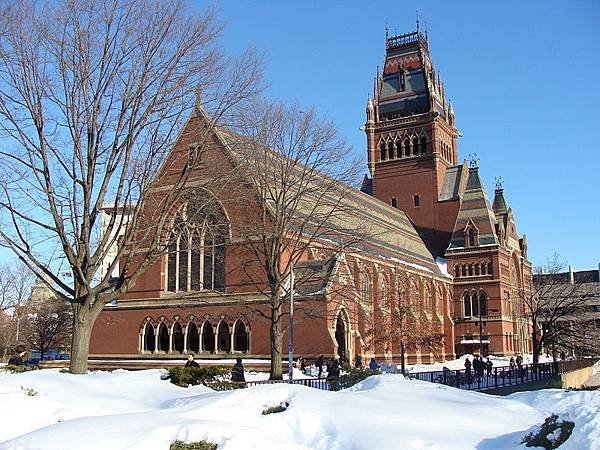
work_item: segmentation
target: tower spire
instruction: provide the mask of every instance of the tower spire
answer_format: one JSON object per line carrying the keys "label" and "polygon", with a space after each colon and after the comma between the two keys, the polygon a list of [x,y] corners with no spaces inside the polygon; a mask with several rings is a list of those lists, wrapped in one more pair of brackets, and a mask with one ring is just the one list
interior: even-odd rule
{"label": "tower spire", "polygon": [[416,30],[418,34],[420,30],[419,16],[419,13],[417,9],[416,11]]}

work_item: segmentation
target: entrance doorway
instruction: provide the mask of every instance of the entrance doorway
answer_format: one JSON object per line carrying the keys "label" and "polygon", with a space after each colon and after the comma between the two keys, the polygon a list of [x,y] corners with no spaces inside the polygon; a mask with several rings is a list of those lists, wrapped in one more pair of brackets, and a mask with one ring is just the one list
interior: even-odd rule
{"label": "entrance doorway", "polygon": [[335,338],[337,345],[337,353],[341,360],[348,360],[347,347],[347,327],[343,317],[343,313],[341,311],[336,320]]}

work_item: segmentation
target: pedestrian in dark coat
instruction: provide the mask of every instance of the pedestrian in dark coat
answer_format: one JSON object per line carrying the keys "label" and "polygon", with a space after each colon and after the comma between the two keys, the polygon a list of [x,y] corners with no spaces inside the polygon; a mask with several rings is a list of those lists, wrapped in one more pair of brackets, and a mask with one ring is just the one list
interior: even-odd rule
{"label": "pedestrian in dark coat", "polygon": [[315,364],[318,369],[318,377],[320,378],[322,375],[323,367],[324,363],[324,359],[323,355],[320,355],[317,359],[315,363]]}
{"label": "pedestrian in dark coat", "polygon": [[467,383],[471,384],[472,368],[472,364],[468,357],[467,357],[464,364],[465,368],[465,372],[467,380]]}
{"label": "pedestrian in dark coat", "polygon": [[516,358],[516,363],[519,369],[523,368],[522,367],[523,362],[523,358],[521,354],[518,354]]}
{"label": "pedestrian in dark coat", "polygon": [[362,368],[362,359],[361,355],[356,354],[355,357],[355,368],[360,369]]}
{"label": "pedestrian in dark coat", "polygon": [[369,369],[374,373],[378,371],[379,370],[379,366],[376,361],[374,357],[372,358],[371,359],[369,365]]}
{"label": "pedestrian in dark coat", "polygon": [[489,376],[491,376],[493,367],[493,364],[489,358],[488,356],[487,358],[486,364],[487,370],[488,377]]}
{"label": "pedestrian in dark coat", "polygon": [[328,368],[328,373],[327,380],[333,380],[339,378],[340,374],[340,363],[338,358],[335,358],[331,363]]}
{"label": "pedestrian in dark coat", "polygon": [[20,345],[16,347],[15,352],[9,360],[7,365],[21,366],[24,364],[23,357],[24,357],[26,353],[24,345]]}
{"label": "pedestrian in dark coat", "polygon": [[231,373],[231,381],[236,382],[245,382],[244,369],[241,358],[236,358],[236,362],[232,368]]}
{"label": "pedestrian in dark coat", "polygon": [[187,361],[185,365],[186,368],[192,367],[197,368],[199,367],[199,365],[194,359],[194,354],[190,352],[187,356]]}

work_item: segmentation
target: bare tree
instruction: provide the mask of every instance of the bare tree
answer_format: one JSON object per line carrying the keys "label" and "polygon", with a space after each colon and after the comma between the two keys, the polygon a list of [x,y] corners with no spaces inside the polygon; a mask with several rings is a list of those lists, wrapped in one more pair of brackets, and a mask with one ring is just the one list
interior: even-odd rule
{"label": "bare tree", "polygon": [[561,262],[559,255],[555,254],[547,260],[545,265],[537,267],[533,276],[533,292],[529,295],[521,295],[526,312],[533,324],[532,338],[533,354],[534,363],[538,363],[540,354],[546,349],[551,349],[554,353],[559,350],[566,350],[572,352],[586,352],[597,348],[598,335],[593,314],[592,315],[587,301],[598,294],[597,287],[591,289],[584,283],[569,279],[569,272],[564,272],[565,264]]}
{"label": "bare tree", "polygon": [[25,264],[15,261],[0,266],[0,311],[2,314],[2,320],[0,324],[0,334],[2,335],[0,347],[2,358],[5,358],[10,349],[24,339],[22,331],[22,323],[28,312],[29,306],[28,301],[31,294],[31,289],[35,279],[34,275]]}
{"label": "bare tree", "polygon": [[[367,333],[374,345],[382,346],[389,352],[392,346],[400,349],[401,373],[405,374],[406,355],[407,351],[434,352],[439,349],[444,337],[440,298],[435,306],[433,302],[433,289],[422,298],[419,294],[415,276],[397,265],[392,272],[395,276],[393,282],[395,296],[390,288],[378,289],[375,301],[378,306],[377,311],[366,315]],[[422,304],[422,300],[428,302],[428,304]]]}
{"label": "bare tree", "polygon": [[357,206],[348,200],[353,191],[348,185],[356,180],[358,165],[346,143],[339,135],[333,123],[320,117],[311,109],[302,111],[297,105],[289,107],[277,102],[264,102],[245,113],[238,131],[244,138],[229,133],[228,145],[236,159],[240,182],[248,188],[249,194],[236,199],[246,210],[255,212],[252,220],[232,223],[232,233],[239,237],[239,260],[244,262],[230,270],[237,271],[268,299],[267,312],[257,305],[248,306],[253,312],[268,321],[270,326],[271,379],[280,379],[282,375],[282,339],[287,326],[285,305],[289,300],[290,290],[289,275],[295,265],[313,250],[320,247],[330,256],[351,246],[363,234],[359,224],[349,223],[348,218]]}
{"label": "bare tree", "polygon": [[[92,325],[104,306],[129,290],[144,270],[165,253],[165,231],[176,204],[205,145],[212,129],[217,120],[225,123],[233,117],[232,111],[260,91],[260,59],[251,51],[235,59],[225,58],[217,43],[222,29],[213,11],[194,12],[184,0],[83,0],[37,1],[24,0],[0,3],[0,185],[0,240],[63,300],[73,305],[73,329],[70,372],[85,373]],[[184,165],[169,157],[174,142],[198,102],[198,92],[202,92],[203,109],[202,133],[195,132],[194,146],[176,149],[189,154]],[[152,196],[147,193],[167,179],[172,189]],[[101,214],[109,208],[110,215],[102,234],[99,229]]]}
{"label": "bare tree", "polygon": [[72,310],[67,303],[59,299],[51,298],[32,306],[27,319],[27,341],[31,350],[39,352],[41,361],[47,353],[53,351],[68,351],[71,336],[72,318]]}

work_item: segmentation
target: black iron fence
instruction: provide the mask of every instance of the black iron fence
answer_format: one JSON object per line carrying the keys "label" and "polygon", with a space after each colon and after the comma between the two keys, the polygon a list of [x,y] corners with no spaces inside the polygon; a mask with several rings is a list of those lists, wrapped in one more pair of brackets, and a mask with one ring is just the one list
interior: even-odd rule
{"label": "black iron fence", "polygon": [[[513,366],[492,367],[490,371],[486,368],[482,370],[447,370],[409,373],[408,377],[424,381],[442,384],[467,390],[486,390],[552,378],[561,374],[592,366],[598,359],[582,359],[574,360]],[[242,382],[234,382],[218,383],[210,386],[216,390],[225,390],[270,384],[278,384],[282,383],[307,386],[316,389],[332,391],[348,388],[360,380],[342,375],[338,378],[329,379],[323,378],[305,378],[289,380],[266,380]]]}
{"label": "black iron fence", "polygon": [[289,384],[306,386],[311,388],[330,391],[335,391],[347,388],[356,383],[342,375],[341,377],[328,379],[324,378],[304,378],[289,380],[265,380],[242,382],[235,382],[219,383],[209,386],[216,390],[228,390],[247,387],[258,386],[268,384]]}
{"label": "black iron fence", "polygon": [[468,369],[454,370],[445,369],[440,371],[421,372],[409,373],[410,377],[419,380],[442,384],[468,390],[486,390],[552,378],[567,372],[573,371],[593,365],[597,361],[592,359],[577,360],[531,364],[516,366],[507,366],[487,368],[481,368],[477,370]]}

